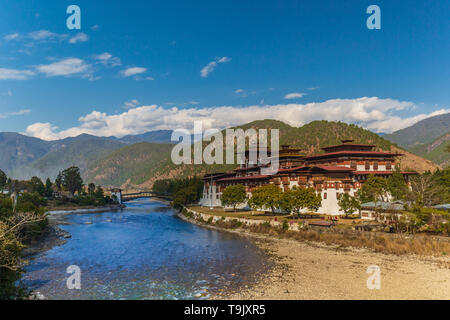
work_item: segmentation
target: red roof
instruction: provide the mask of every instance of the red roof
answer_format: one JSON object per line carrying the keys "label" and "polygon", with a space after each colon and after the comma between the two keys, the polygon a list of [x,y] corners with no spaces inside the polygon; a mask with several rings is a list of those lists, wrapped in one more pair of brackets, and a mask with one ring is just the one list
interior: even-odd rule
{"label": "red roof", "polygon": [[354,171],[354,169],[346,167],[340,166],[333,166],[315,165],[312,165],[308,166],[294,167],[292,168],[280,169],[277,171],[282,173],[285,172],[291,172],[296,171],[301,169],[305,169],[318,168],[328,171],[342,171],[347,172]]}
{"label": "red roof", "polygon": [[319,154],[307,157],[305,157],[305,160],[310,160],[316,158],[321,158],[333,156],[354,155],[363,155],[384,156],[399,156],[403,154],[394,153],[390,153],[373,151],[339,151],[337,152],[333,152],[329,153]]}
{"label": "red roof", "polygon": [[252,180],[263,179],[270,178],[270,176],[266,175],[254,175],[254,176],[236,177],[232,177],[224,178],[217,180],[218,182],[227,181],[244,180]]}
{"label": "red roof", "polygon": [[373,147],[371,148],[375,147],[375,145],[361,144],[355,144],[345,143],[343,144],[335,145],[324,147],[321,149],[326,149],[338,147],[347,146],[364,147]]}
{"label": "red roof", "polygon": [[319,165],[315,165],[311,167],[318,167],[328,171],[353,171],[356,170],[351,168],[340,166],[329,166]]}
{"label": "red roof", "polygon": [[263,166],[259,165],[258,166],[243,168],[239,168],[233,170],[235,171],[249,171],[258,169],[262,167]]}
{"label": "red roof", "polygon": [[[368,175],[372,174],[377,175],[382,175],[391,174],[394,172],[392,171],[355,171],[354,174],[357,175],[364,175],[368,174]],[[399,172],[402,174],[418,174],[415,172]]]}

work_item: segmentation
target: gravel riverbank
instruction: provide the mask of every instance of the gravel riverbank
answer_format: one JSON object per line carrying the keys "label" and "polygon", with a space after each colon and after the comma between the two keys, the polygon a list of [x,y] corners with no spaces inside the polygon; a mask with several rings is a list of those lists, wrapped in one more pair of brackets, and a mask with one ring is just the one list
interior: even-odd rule
{"label": "gravel riverbank", "polygon": [[[331,246],[315,242],[308,242],[286,239],[280,239],[236,229],[232,230],[224,229],[224,231],[238,233],[252,238],[258,246],[266,251],[270,259],[275,262],[275,266],[269,274],[261,275],[254,285],[242,289],[237,292],[223,292],[211,299],[289,299],[340,299],[450,299],[450,257],[447,255],[437,258],[412,255],[397,255],[380,253],[365,249],[343,248],[336,246]],[[380,289],[368,289],[367,281],[371,274],[367,273],[368,266],[378,266],[381,272],[380,277],[381,282]],[[180,218],[196,224],[203,225],[180,214]],[[208,225],[203,226],[217,229],[217,227]]]}

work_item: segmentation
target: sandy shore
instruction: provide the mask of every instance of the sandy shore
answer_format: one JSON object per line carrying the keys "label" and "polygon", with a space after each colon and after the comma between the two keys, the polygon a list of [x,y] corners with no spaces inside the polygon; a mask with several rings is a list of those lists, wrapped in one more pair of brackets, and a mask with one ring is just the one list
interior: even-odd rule
{"label": "sandy shore", "polygon": [[[450,299],[450,259],[422,259],[412,256],[396,256],[370,252],[366,250],[345,250],[284,239],[278,240],[267,240],[256,239],[257,244],[268,252],[277,265],[271,273],[260,278],[255,285],[238,293],[230,293],[216,298],[221,299]],[[368,265],[376,265],[380,267],[381,273],[381,289],[367,289],[367,280],[370,274],[366,273]]]}

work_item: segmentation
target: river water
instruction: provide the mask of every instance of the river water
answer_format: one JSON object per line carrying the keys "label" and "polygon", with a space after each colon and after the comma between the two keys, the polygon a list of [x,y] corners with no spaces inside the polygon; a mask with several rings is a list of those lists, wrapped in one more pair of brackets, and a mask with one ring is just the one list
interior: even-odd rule
{"label": "river water", "polygon": [[[177,217],[173,209],[163,203],[150,199],[139,199],[127,203],[127,208],[119,211],[85,214],[71,214],[66,217],[67,225],[59,226],[73,236],[65,244],[34,256],[27,267],[22,280],[25,285],[49,299],[205,299],[223,289],[234,290],[251,283],[261,273],[266,272],[271,267],[264,253],[246,238],[238,235],[203,228],[184,221]],[[70,265],[77,265],[81,271],[81,290],[67,288],[67,279],[72,275],[66,271]]]}

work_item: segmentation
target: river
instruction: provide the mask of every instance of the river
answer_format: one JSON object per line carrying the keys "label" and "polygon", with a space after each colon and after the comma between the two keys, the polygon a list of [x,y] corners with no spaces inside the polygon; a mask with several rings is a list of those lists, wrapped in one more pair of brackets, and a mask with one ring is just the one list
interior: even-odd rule
{"label": "river", "polygon": [[[178,218],[174,210],[164,203],[151,199],[138,199],[127,203],[127,207],[121,210],[108,212],[84,214],[76,213],[66,216],[66,224],[59,226],[73,236],[64,245],[58,246],[32,257],[24,275],[22,281],[27,287],[41,294],[48,299],[206,299],[222,290],[238,290],[239,287],[250,284],[260,273],[267,272],[270,266],[265,253],[246,238],[235,234],[207,229],[184,221]],[[81,289],[67,289],[67,279],[72,275],[66,271],[70,265],[77,265],[81,271]]]}

